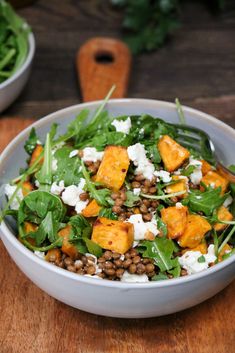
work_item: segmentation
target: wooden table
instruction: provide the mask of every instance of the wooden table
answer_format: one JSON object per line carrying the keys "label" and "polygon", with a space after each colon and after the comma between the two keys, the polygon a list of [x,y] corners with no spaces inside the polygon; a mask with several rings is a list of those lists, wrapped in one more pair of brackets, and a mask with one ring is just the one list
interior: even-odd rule
{"label": "wooden table", "polygon": [[[32,284],[18,269],[9,257],[1,242],[0,250],[0,353],[102,353],[106,352],[135,353],[145,352],[172,353],[233,353],[235,334],[234,314],[235,308],[235,282],[213,298],[193,308],[180,313],[159,318],[140,320],[128,320],[99,317],[73,309],[53,299]],[[235,16],[233,1],[227,1],[230,8],[219,20],[202,11],[201,5],[187,5],[183,14],[183,26],[167,44],[158,52],[142,55],[134,59],[129,92],[129,97],[141,97],[171,100],[178,96],[182,102],[215,115],[235,128],[235,62],[234,58]],[[55,0],[37,2],[34,6],[23,9],[21,13],[28,19],[36,35],[37,49],[33,71],[27,86],[20,98],[3,115],[0,121],[0,149],[4,147],[13,136],[30,123],[32,118],[36,119],[53,111],[81,101],[79,90],[75,74],[74,59],[77,48],[87,39],[97,34],[118,37],[121,15],[110,7],[108,1],[100,0],[59,2]],[[22,117],[15,120],[15,116]]]}

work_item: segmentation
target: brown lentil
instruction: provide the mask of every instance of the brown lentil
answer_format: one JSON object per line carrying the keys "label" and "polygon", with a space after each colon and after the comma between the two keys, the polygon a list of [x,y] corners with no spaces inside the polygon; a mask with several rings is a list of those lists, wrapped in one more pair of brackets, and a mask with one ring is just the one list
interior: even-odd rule
{"label": "brown lentil", "polygon": [[150,213],[145,214],[143,215],[143,219],[146,221],[151,221],[152,219],[152,214]]}
{"label": "brown lentil", "polygon": [[129,258],[130,259],[126,259],[123,263],[123,267],[127,269],[131,264],[132,262],[133,261]]}
{"label": "brown lentil", "polygon": [[148,210],[146,206],[147,205],[142,204],[140,207],[140,212],[145,214],[146,212],[147,214]]}
{"label": "brown lentil", "polygon": [[112,211],[118,215],[122,212],[122,208],[119,206],[115,205],[112,207]]}
{"label": "brown lentil", "polygon": [[81,201],[85,201],[89,198],[89,194],[86,192],[82,193],[79,195],[79,197]]}
{"label": "brown lentil", "polygon": [[133,263],[136,264],[140,263],[141,261],[141,260],[140,256],[136,255],[138,256],[134,256],[132,260]]}
{"label": "brown lentil", "polygon": [[145,271],[145,265],[141,263],[138,263],[136,266],[137,268],[136,272],[139,274],[143,274]]}
{"label": "brown lentil", "polygon": [[145,266],[145,269],[148,274],[149,273],[153,272],[155,267],[154,266],[153,264],[149,263]]}
{"label": "brown lentil", "polygon": [[141,184],[137,181],[133,181],[132,184],[131,184],[133,188],[140,188]]}
{"label": "brown lentil", "polygon": [[93,275],[94,273],[95,275],[96,270],[95,266],[91,265],[87,267],[86,270],[87,274]]}
{"label": "brown lentil", "polygon": [[141,187],[141,189],[142,193],[147,194],[149,193],[149,188],[147,187]]}
{"label": "brown lentil", "polygon": [[69,265],[68,267],[67,265],[67,270],[71,272],[76,272],[76,270],[75,266],[71,265]]}
{"label": "brown lentil", "polygon": [[142,175],[144,174],[139,174],[135,176],[135,180],[138,181],[142,181],[146,178]]}
{"label": "brown lentil", "polygon": [[111,196],[112,199],[115,200],[119,197],[119,194],[117,193],[112,193]]}
{"label": "brown lentil", "polygon": [[110,260],[112,257],[112,252],[108,250],[104,252],[103,256],[106,260]]}
{"label": "brown lentil", "polygon": [[136,264],[133,263],[129,266],[128,271],[132,274],[136,273],[137,268]]}
{"label": "brown lentil", "polygon": [[115,201],[115,206],[122,206],[124,202],[125,201],[120,198],[117,198]]}
{"label": "brown lentil", "polygon": [[111,268],[107,269],[104,269],[104,271],[107,275],[112,276],[114,276],[116,272],[115,269]]}
{"label": "brown lentil", "polygon": [[152,194],[155,194],[157,190],[157,188],[153,186],[149,188],[149,192]]}
{"label": "brown lentil", "polygon": [[121,278],[124,272],[124,271],[125,270],[120,268],[116,270],[116,276],[119,278]]}

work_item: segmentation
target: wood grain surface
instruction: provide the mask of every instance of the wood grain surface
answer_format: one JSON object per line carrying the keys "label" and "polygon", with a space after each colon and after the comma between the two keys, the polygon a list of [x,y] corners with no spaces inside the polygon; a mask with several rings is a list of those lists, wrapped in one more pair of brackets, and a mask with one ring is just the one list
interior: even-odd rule
{"label": "wood grain surface", "polygon": [[[74,309],[59,302],[50,297],[35,286],[20,272],[0,242],[0,353],[143,353],[234,353],[235,329],[234,313],[235,309],[235,282],[211,299],[193,308],[180,313],[158,318],[139,320],[114,319],[96,316]],[[235,13],[234,2],[228,0],[229,10],[219,20],[203,11],[200,4],[187,4],[182,15],[183,25],[176,35],[159,51],[151,54],[144,54],[134,59],[128,96],[173,100],[177,95],[184,103],[203,110],[216,116],[235,128],[235,48],[234,44],[235,32]],[[0,151],[21,130],[33,120],[58,109],[81,101],[75,70],[75,58],[77,50],[85,40],[97,35],[119,37],[120,31],[121,14],[113,9],[106,0],[69,0],[64,2],[42,0],[20,11],[29,21],[36,35],[37,49],[33,71],[25,90],[20,97],[0,118]]]}
{"label": "wood grain surface", "polygon": [[115,89],[112,95],[112,98],[121,98],[126,97],[128,85],[131,66],[131,54],[129,49],[125,43],[119,40],[106,37],[96,37],[98,38],[93,38],[84,43],[78,51],[76,61],[77,73],[83,100],[85,102],[95,100],[102,100],[107,94],[112,86],[115,85]]}

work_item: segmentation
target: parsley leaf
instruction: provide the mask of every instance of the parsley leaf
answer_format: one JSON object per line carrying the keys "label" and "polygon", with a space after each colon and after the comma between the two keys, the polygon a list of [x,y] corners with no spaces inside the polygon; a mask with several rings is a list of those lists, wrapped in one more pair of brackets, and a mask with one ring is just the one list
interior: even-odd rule
{"label": "parsley leaf", "polygon": [[139,196],[134,194],[132,191],[128,190],[126,193],[126,197],[127,197],[125,202],[124,203],[125,206],[128,207],[133,207],[136,203],[137,202],[141,199],[140,198]]}

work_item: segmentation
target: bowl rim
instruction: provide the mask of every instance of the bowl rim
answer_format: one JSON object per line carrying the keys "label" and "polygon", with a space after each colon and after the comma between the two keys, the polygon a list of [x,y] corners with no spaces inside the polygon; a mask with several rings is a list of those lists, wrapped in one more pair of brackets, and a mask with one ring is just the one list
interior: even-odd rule
{"label": "bowl rim", "polygon": [[[0,226],[0,230],[11,244],[15,248],[31,261],[35,262],[51,272],[67,277],[72,280],[90,285],[93,284],[103,287],[107,287],[128,289],[139,288],[137,289],[158,288],[162,287],[177,286],[183,284],[209,276],[219,271],[235,262],[235,254],[229,258],[205,270],[198,273],[168,280],[151,281],[142,283],[136,283],[115,281],[103,280],[73,273],[53,265],[37,256],[30,250],[23,245],[10,230],[7,226],[4,220],[3,220]],[[38,120],[31,124],[19,133],[6,147],[1,154],[0,159],[0,173],[1,171],[1,164],[3,160],[7,158],[8,153],[20,142],[25,139],[26,135],[31,129],[33,127],[37,128],[47,123],[48,121],[53,120],[66,113],[71,113],[77,109],[90,108],[90,109],[95,108],[103,101],[95,101],[91,102],[77,104],[61,109],[46,116]],[[123,98],[119,99],[110,99],[106,106],[108,106],[116,103],[121,105],[133,103],[136,105],[142,105],[143,103],[159,107],[175,108],[175,104],[170,102],[152,99],[132,98]],[[225,123],[208,114],[196,109],[182,105],[184,111],[195,114],[221,128],[231,133],[235,136],[235,130]]]}
{"label": "bowl rim", "polygon": [[12,83],[14,81],[28,68],[32,61],[35,53],[35,49],[36,45],[35,42],[35,38],[33,32],[30,32],[28,36],[28,42],[29,46],[28,53],[26,59],[20,68],[11,76],[6,80],[0,84],[0,90],[4,88],[8,85]]}

